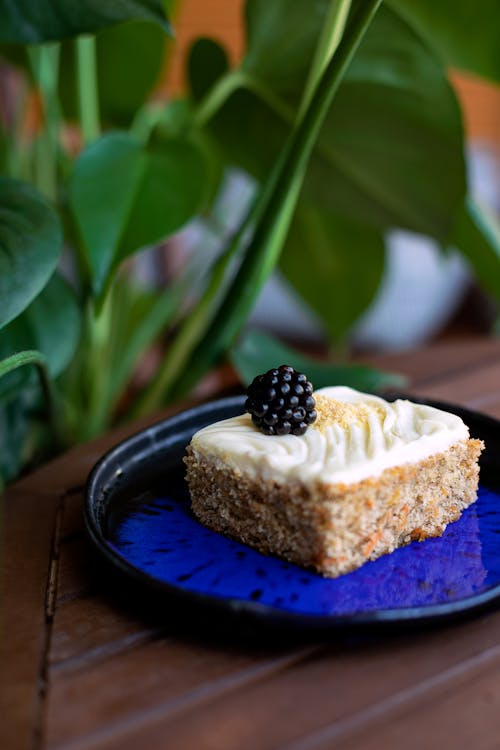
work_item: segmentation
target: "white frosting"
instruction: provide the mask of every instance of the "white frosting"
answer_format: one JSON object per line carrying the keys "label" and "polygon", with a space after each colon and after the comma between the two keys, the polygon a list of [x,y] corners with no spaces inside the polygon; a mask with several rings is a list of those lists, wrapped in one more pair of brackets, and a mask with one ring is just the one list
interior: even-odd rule
{"label": "white frosting", "polygon": [[378,397],[340,386],[320,389],[314,393],[343,402],[364,404],[370,408],[367,420],[353,421],[346,428],[337,423],[332,423],[320,430],[311,425],[303,436],[269,436],[262,433],[253,425],[249,413],[209,425],[194,435],[191,445],[195,453],[199,451],[221,459],[235,469],[255,477],[285,482],[296,478],[304,482],[353,483],[365,478],[377,476],[387,468],[420,461],[436,453],[445,451],[452,445],[469,437],[468,428],[458,416],[426,405],[415,404],[407,400],[400,400],[390,403]]}

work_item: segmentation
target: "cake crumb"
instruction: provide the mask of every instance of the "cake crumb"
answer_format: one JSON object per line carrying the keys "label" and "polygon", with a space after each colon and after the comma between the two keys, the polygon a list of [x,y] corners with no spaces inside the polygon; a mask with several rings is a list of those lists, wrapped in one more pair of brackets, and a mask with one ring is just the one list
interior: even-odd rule
{"label": "cake crumb", "polygon": [[371,415],[376,412],[382,420],[386,416],[383,409],[377,405],[368,404],[363,402],[343,402],[321,395],[315,396],[316,403],[317,419],[312,426],[323,433],[329,425],[337,424],[347,430],[353,423],[360,424],[366,423]]}

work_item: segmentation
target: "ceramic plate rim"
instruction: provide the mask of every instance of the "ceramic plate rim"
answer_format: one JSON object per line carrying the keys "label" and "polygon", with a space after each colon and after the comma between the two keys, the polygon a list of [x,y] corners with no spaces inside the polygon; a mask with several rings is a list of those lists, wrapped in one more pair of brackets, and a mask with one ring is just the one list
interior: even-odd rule
{"label": "ceramic plate rim", "polygon": [[[151,593],[169,596],[180,601],[205,607],[220,613],[229,612],[262,620],[270,620],[275,625],[286,625],[311,630],[325,630],[349,627],[401,623],[427,622],[454,618],[481,610],[500,599],[500,583],[485,591],[454,601],[414,607],[379,609],[358,613],[316,615],[293,612],[269,605],[234,597],[221,597],[189,590],[157,579],[129,562],[110,543],[99,518],[100,508],[106,502],[100,497],[109,485],[102,484],[108,470],[121,456],[131,450],[137,464],[150,455],[159,452],[161,443],[155,441],[156,434],[180,423],[187,435],[189,424],[222,409],[238,408],[241,414],[245,396],[231,396],[211,401],[182,411],[134,434],[114,446],[103,455],[91,470],[86,484],[83,510],[85,529],[94,547],[114,569],[147,589]],[[429,399],[422,399],[400,393],[393,393],[383,396],[389,400],[402,397],[459,414],[468,423],[483,423],[485,427],[496,432],[500,441],[500,420],[449,402]],[[149,438],[151,442],[149,451],[135,452],[140,442]],[[200,429],[195,423],[194,429]],[[173,434],[183,434],[178,431]]]}

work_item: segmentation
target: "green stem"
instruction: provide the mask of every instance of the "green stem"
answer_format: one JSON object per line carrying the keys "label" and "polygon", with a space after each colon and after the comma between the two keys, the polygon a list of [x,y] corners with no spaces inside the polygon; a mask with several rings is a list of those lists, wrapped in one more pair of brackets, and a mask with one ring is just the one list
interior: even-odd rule
{"label": "green stem", "polygon": [[235,69],[220,78],[208,92],[198,105],[195,117],[194,125],[199,128],[203,127],[215,114],[234,91],[240,87],[241,83],[241,77],[239,69]]}
{"label": "green stem", "polygon": [[250,246],[235,278],[208,331],[188,362],[178,381],[182,386],[172,393],[177,396],[192,386],[213,362],[217,360],[231,344],[248,314],[265,281],[277,262],[293,213],[308,162],[322,124],[347,67],[382,0],[367,0],[352,19],[335,55],[328,64],[308,107],[299,125],[292,133],[286,147],[286,153],[273,194],[256,229]]}
{"label": "green stem", "polygon": [[[187,363],[195,347],[199,343],[214,317],[218,307],[231,281],[231,270],[240,254],[244,251],[248,236],[252,228],[260,219],[272,195],[279,170],[273,171],[269,179],[262,188],[236,233],[232,237],[227,248],[215,262],[209,274],[209,282],[197,305],[183,323],[154,379],[135,404],[130,413],[131,418],[149,413],[160,403],[173,386],[180,373]],[[279,165],[283,162],[285,154],[279,156]]]}
{"label": "green stem", "polygon": [[61,430],[58,415],[56,393],[48,369],[47,361],[44,355],[40,352],[36,350],[25,350],[4,359],[0,362],[0,378],[17,369],[24,366],[31,365],[36,367],[44,397],[48,416],[51,422],[53,433],[59,443],[61,439]]}
{"label": "green stem", "polygon": [[199,341],[207,322],[211,320],[224,291],[224,283],[228,267],[239,247],[238,236],[234,238],[226,252],[218,258],[211,270],[208,285],[195,308],[182,324],[178,333],[169,348],[168,355],[164,360],[151,384],[137,400],[129,414],[131,418],[151,412],[161,401],[164,393],[169,391],[178,375],[179,371],[185,366],[194,348]]}
{"label": "green stem", "polygon": [[28,147],[23,138],[23,129],[28,93],[28,86],[25,80],[20,85],[15,102],[15,110],[12,125],[10,131],[5,130],[4,135],[6,142],[6,171],[9,176],[26,181],[29,179],[30,172],[29,167],[26,163],[26,154]]}
{"label": "green stem", "polygon": [[[211,308],[209,316],[204,316],[206,299],[202,298],[200,305],[179,335],[183,346],[176,342],[163,365],[137,405],[136,414],[145,413],[153,408],[164,398],[186,392],[231,343],[251,308],[263,284],[275,266],[283,245],[300,191],[307,163],[336,90],[351,59],[382,0],[368,0],[353,18],[336,54],[328,64],[308,107],[299,123],[292,131],[274,170],[262,188],[257,200],[243,224],[245,230],[254,223],[255,234],[239,269],[216,312]],[[224,265],[228,262],[228,252],[233,256],[243,242],[245,233],[240,229],[237,235],[238,242],[233,242],[223,258]]]}
{"label": "green stem", "polygon": [[76,43],[78,67],[78,90],[80,121],[84,143],[88,144],[97,139],[100,133],[100,121],[98,91],[96,58],[95,39],[91,36],[80,36]]}
{"label": "green stem", "polygon": [[235,69],[220,78],[209,91],[198,106],[194,120],[194,127],[201,128],[205,126],[235,91],[242,88],[254,92],[277,113],[288,120],[293,114],[293,110],[283,99],[275,94],[271,89],[256,78],[242,69]]}
{"label": "green stem", "polygon": [[[209,274],[209,282],[197,305],[183,323],[154,379],[134,405],[130,411],[130,418],[149,413],[158,406],[172,387],[213,318],[230,281],[230,270],[234,265],[236,257],[243,251],[245,243],[253,225],[258,222],[272,194],[276,180],[276,170],[263,187],[225,251],[214,263]],[[239,76],[238,80],[247,80],[246,76]],[[283,159],[284,153],[279,156],[279,164]]]}
{"label": "green stem", "polygon": [[111,289],[103,304],[98,310],[91,301],[88,305],[86,323],[87,333],[86,337],[87,345],[85,352],[86,392],[86,408],[85,429],[81,431],[85,439],[92,438],[101,432],[106,425],[106,421],[109,416],[107,406],[108,380],[111,368],[108,358],[111,350],[110,337],[113,315],[113,306],[114,298],[113,289]]}
{"label": "green stem", "polygon": [[35,173],[37,186],[50,200],[55,200],[57,196],[57,169],[59,145],[59,129],[61,118],[60,108],[58,98],[58,83],[60,48],[59,43],[54,43],[30,48],[29,53],[30,61],[33,74],[39,88],[42,99],[44,112],[44,126],[41,134],[36,141],[35,150]]}
{"label": "green stem", "polygon": [[303,117],[309,105],[318,83],[340,42],[344,31],[352,0],[331,0],[325,21],[311,66],[301,102],[299,113],[299,120]]}

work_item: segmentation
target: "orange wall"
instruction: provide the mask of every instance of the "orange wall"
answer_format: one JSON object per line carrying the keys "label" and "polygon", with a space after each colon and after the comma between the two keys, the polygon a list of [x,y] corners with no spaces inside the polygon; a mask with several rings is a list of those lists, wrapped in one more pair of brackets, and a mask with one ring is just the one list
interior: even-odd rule
{"label": "orange wall", "polygon": [[161,91],[179,93],[183,89],[184,72],[186,55],[192,42],[199,36],[210,36],[223,44],[228,52],[232,62],[236,62],[241,56],[243,48],[242,12],[243,0],[191,0],[178,0],[173,22],[176,36],[167,73],[161,83]]}
{"label": "orange wall", "polygon": [[[208,35],[222,42],[227,49],[233,62],[238,60],[242,53],[243,46],[242,19],[243,0],[179,0],[174,22],[176,33],[171,62],[160,86],[161,92],[178,93],[183,87],[185,57],[191,43],[197,36]],[[491,85],[469,75],[453,73],[452,79],[464,109],[466,129],[470,137],[489,140],[500,143],[500,87]]]}
{"label": "orange wall", "polygon": [[486,140],[500,144],[500,87],[486,82],[470,75],[454,73],[452,79],[463,107],[466,130],[470,137]]}

